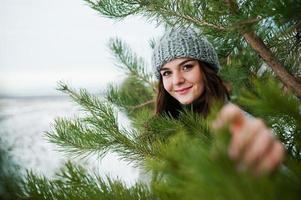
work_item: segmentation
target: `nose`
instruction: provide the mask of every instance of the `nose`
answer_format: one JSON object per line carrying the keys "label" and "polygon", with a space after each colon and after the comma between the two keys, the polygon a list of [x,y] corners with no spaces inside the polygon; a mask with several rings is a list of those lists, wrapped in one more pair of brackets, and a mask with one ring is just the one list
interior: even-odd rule
{"label": "nose", "polygon": [[185,79],[182,73],[180,72],[178,72],[174,74],[173,79],[173,84],[175,85],[177,85],[181,84],[185,82]]}

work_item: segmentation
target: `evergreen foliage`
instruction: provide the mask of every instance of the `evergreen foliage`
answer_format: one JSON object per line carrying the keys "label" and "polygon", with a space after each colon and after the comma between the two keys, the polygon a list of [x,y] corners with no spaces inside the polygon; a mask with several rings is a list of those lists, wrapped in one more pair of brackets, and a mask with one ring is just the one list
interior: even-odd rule
{"label": "evergreen foliage", "polygon": [[[144,162],[145,168],[153,175],[149,186],[138,184],[129,188],[118,181],[106,181],[99,177],[90,175],[81,168],[74,166],[69,162],[65,169],[60,172],[57,179],[51,181],[29,173],[24,196],[34,199],[133,199],[298,199],[300,195],[301,181],[300,177],[301,173],[300,161],[288,158],[283,167],[273,174],[256,178],[247,171],[238,172],[233,161],[228,159],[226,148],[229,135],[226,129],[218,133],[212,133],[209,126],[212,116],[207,119],[203,119],[199,116],[189,112],[183,112],[179,120],[172,119],[167,116],[163,117],[155,117],[148,121],[144,135],[137,135],[133,140],[153,150],[153,154],[139,155],[144,159],[139,159],[139,163]],[[288,102],[295,102],[285,112],[292,112],[291,118],[297,121],[300,120],[300,113],[294,109],[301,104],[290,94],[282,95],[277,85],[273,82],[267,85],[258,84],[252,92],[246,92],[241,101],[255,101],[249,96],[255,94],[262,105],[267,105],[271,99],[266,97],[270,95],[279,99],[275,100],[281,104]],[[127,140],[116,138],[116,145],[107,139],[99,143],[99,147],[107,147],[111,150],[119,149],[118,153],[125,159],[132,161],[137,158],[127,159],[141,148],[137,145],[125,152],[120,147],[127,145]],[[57,132],[47,135],[54,141],[69,141],[69,138],[52,138]],[[64,151],[69,152],[70,147],[63,143],[58,143]],[[85,141],[90,139],[83,131],[83,136],[79,140]],[[72,148],[82,150],[83,148],[74,143]],[[279,113],[272,109],[270,114],[276,117]],[[83,120],[80,124],[91,125],[89,121]],[[266,87],[271,91],[267,96],[265,91]],[[70,137],[79,137],[69,132]],[[63,122],[56,125],[65,126]],[[295,141],[301,141],[297,139],[292,142],[296,145]],[[298,126],[295,130],[301,130]],[[95,151],[91,149],[91,154]]]}
{"label": "evergreen foliage", "polygon": [[120,39],[118,38],[111,38],[108,45],[109,45],[111,51],[114,56],[116,61],[117,61],[116,66],[123,70],[129,75],[136,76],[134,77],[142,82],[142,83],[147,84],[152,87],[156,86],[155,85],[154,80],[152,80],[152,75],[148,72],[147,71],[146,63],[143,58],[142,58],[138,56],[133,52],[132,51],[127,44]]}
{"label": "evergreen foliage", "polygon": [[69,162],[61,170],[57,175],[57,177],[53,180],[48,180],[44,177],[29,173],[27,177],[27,182],[25,186],[24,191],[22,195],[22,199],[35,199],[39,200],[41,199],[64,200],[77,200],[98,199],[103,200],[130,199],[153,199],[155,198],[148,190],[144,185],[137,184],[129,189],[126,188],[124,184],[120,181],[116,180],[114,181],[108,178],[104,179],[94,174],[90,174],[83,168],[79,166],[76,166]]}
{"label": "evergreen foliage", "polygon": [[[228,158],[226,150],[230,135],[226,128],[217,133],[210,130],[211,121],[216,117],[214,113],[206,119],[187,110],[181,113],[179,121],[168,116],[156,117],[152,116],[152,109],[140,107],[134,113],[128,108],[136,104],[139,93],[133,93],[133,97],[126,92],[132,89],[133,84],[122,84],[112,96],[112,90],[108,90],[107,99],[103,100],[83,90],[77,91],[60,82],[59,89],[66,93],[83,108],[84,115],[76,120],[66,119],[60,119],[56,121],[53,131],[48,133],[49,140],[59,145],[61,150],[76,156],[92,154],[96,152],[101,156],[109,151],[116,152],[122,159],[140,166],[151,176],[148,184],[140,183],[128,188],[119,181],[106,180],[94,175],[90,175],[81,168],[68,163],[65,169],[59,173],[57,179],[51,180],[29,173],[23,196],[32,197],[39,199],[71,199],[75,197],[79,199],[194,199],[299,199],[301,189],[301,168],[299,159],[300,145],[300,128],[299,124],[301,116],[300,109],[300,101],[289,93],[283,93],[277,81],[264,77],[250,81],[252,88],[242,91],[238,100],[244,108],[254,115],[261,116],[274,130],[277,136],[286,144],[291,157],[288,157],[283,166],[272,174],[256,177],[246,169],[242,171],[237,170],[239,166]],[[134,126],[131,131],[117,126],[116,113],[111,103],[115,103],[120,108],[135,122],[141,120],[139,126]],[[143,83],[139,84],[134,84],[138,91],[149,91],[151,86]],[[131,73],[125,83],[134,77]],[[274,105],[289,105],[284,107]]]}
{"label": "evergreen foliage", "polygon": [[102,101],[97,96],[89,94],[86,90],[75,91],[63,83],[60,84],[58,89],[70,95],[73,100],[83,107],[85,114],[80,118],[68,120],[69,119],[57,119],[54,125],[54,130],[46,134],[49,139],[49,141],[55,143],[60,146],[62,150],[75,156],[87,156],[96,152],[101,157],[105,155],[108,151],[115,152],[125,159],[132,162],[134,161],[138,161],[144,158],[146,154],[152,154],[151,150],[149,149],[141,143],[137,142],[138,134],[135,130],[127,130],[124,128],[118,126],[116,113],[109,102]]}
{"label": "evergreen foliage", "polygon": [[0,199],[11,200],[17,199],[18,197],[17,193],[18,194],[21,190],[21,183],[20,185],[21,179],[22,181],[20,170],[19,172],[19,167],[15,162],[15,161],[12,154],[11,156],[11,150],[12,148],[7,146],[7,145],[0,137]]}
{"label": "evergreen foliage", "polygon": [[299,160],[301,159],[301,142],[300,138],[301,134],[301,117],[300,113],[301,105],[300,101],[291,94],[287,93],[282,93],[276,81],[265,78],[261,80],[255,80],[254,82],[255,88],[254,92],[245,90],[241,96],[240,95],[239,101],[246,109],[255,115],[260,117],[264,119],[269,126],[273,128],[274,132],[282,141],[285,144],[290,155]]}
{"label": "evergreen foliage", "polygon": [[212,140],[211,144],[197,138],[191,138],[184,132],[178,134],[170,139],[167,145],[162,148],[160,152],[159,160],[152,162],[152,168],[161,175],[161,178],[153,183],[153,189],[166,199],[298,199],[300,196],[300,178],[297,177],[300,175],[300,169],[293,171],[279,171],[271,177],[267,176],[259,178],[255,178],[247,172],[238,173],[234,164],[227,158],[226,151],[225,140],[227,140],[226,134],[220,134]]}
{"label": "evergreen foliage", "polygon": [[[291,0],[287,1],[281,0],[262,1],[258,0],[233,0],[219,1],[206,0],[202,1],[172,0],[118,0],[114,1],[108,0],[84,0],[88,5],[103,16],[116,19],[122,19],[130,15],[141,15],[160,24],[167,26],[189,26],[193,25],[200,28],[213,44],[217,51],[222,64],[229,63],[234,59],[235,63],[240,65],[252,72],[256,69],[260,68],[265,62],[275,73],[285,85],[291,88],[291,82],[296,83],[293,90],[300,99],[301,92],[300,77],[301,61],[300,57],[301,51],[300,39],[301,29],[300,0]],[[258,47],[267,51],[265,52],[258,52]],[[277,70],[274,66],[276,62],[280,64]],[[252,38],[252,41],[248,41],[247,37]],[[283,70],[281,76],[278,70]],[[267,55],[270,51],[274,54]],[[247,58],[250,62],[245,62]],[[283,74],[287,75],[285,79]]]}
{"label": "evergreen foliage", "polygon": [[[61,118],[56,120],[51,131],[46,134],[49,141],[58,145],[60,150],[74,156],[86,156],[97,154],[100,160],[107,152],[116,152],[120,158],[144,169],[150,175],[148,183],[138,183],[131,187],[126,186],[120,181],[101,177],[71,163],[67,163],[52,181],[29,172],[23,183],[23,189],[19,194],[24,199],[191,199],[299,199],[301,195],[301,167],[300,163],[301,153],[301,103],[293,94],[285,90],[280,81],[275,79],[273,74],[266,72],[259,75],[258,71],[264,63],[241,36],[245,31],[254,30],[262,38],[290,72],[297,76],[300,69],[300,39],[300,14],[292,15],[301,4],[297,1],[289,0],[262,1],[258,0],[225,1],[147,0],[104,0],[98,1],[84,0],[93,8],[105,16],[120,19],[133,14],[140,14],[168,26],[176,24],[202,27],[203,32],[210,35],[209,39],[217,48],[223,67],[220,75],[232,85],[233,100],[252,115],[262,117],[273,130],[276,136],[286,145],[288,156],[281,167],[273,173],[257,177],[237,163],[230,160],[227,155],[227,148],[230,135],[227,127],[217,132],[211,130],[210,125],[219,107],[214,108],[214,112],[206,119],[187,110],[181,113],[178,121],[167,116],[153,116],[154,81],[147,71],[145,61],[138,57],[121,39],[113,39],[108,43],[117,61],[117,65],[129,75],[121,86],[109,86],[105,100],[82,89],[78,91],[61,82],[58,89],[67,94],[82,108],[82,114],[74,119]],[[117,108],[126,113],[132,123],[132,127],[127,129],[117,124]],[[296,49],[290,52],[291,45]]]}
{"label": "evergreen foliage", "polygon": [[[143,107],[144,108],[150,110],[154,109],[153,108],[153,94],[154,92],[149,88],[143,87],[143,83],[134,76],[129,76],[122,84],[122,85],[119,89],[118,86],[109,85],[107,93],[107,98],[110,102],[122,109],[131,116],[131,115],[135,115],[136,111]],[[132,88],[138,88],[134,90]],[[141,94],[145,94],[142,97]]]}

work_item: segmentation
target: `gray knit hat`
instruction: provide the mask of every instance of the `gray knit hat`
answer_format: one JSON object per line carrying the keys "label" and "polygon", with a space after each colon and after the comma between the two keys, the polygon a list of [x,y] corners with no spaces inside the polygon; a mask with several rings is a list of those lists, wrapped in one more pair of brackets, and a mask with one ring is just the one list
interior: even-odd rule
{"label": "gray knit hat", "polygon": [[175,28],[177,29],[172,29],[166,32],[163,36],[155,45],[152,58],[152,64],[155,71],[155,74],[158,79],[161,76],[159,71],[162,66],[168,62],[176,58],[180,58],[187,57],[199,60],[208,64],[208,66],[212,68],[217,73],[220,67],[217,55],[212,45],[205,37],[198,33],[192,28]]}

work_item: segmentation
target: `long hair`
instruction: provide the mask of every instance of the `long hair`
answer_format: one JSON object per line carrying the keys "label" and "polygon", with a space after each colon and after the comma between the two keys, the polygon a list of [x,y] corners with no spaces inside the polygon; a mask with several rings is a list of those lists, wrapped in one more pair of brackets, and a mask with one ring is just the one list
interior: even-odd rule
{"label": "long hair", "polygon": [[[198,61],[200,66],[203,73],[202,73],[204,84],[204,90],[202,94],[195,102],[198,102],[196,107],[195,107],[194,111],[205,117],[207,116],[210,111],[210,107],[216,102],[220,102],[224,103],[225,101],[229,100],[229,93],[226,87],[221,79],[213,69],[212,69],[206,64],[202,62]],[[158,89],[156,103],[156,108],[155,112],[157,116],[158,115],[166,114],[174,118],[178,118],[181,111],[183,111],[183,106],[164,89],[163,81],[161,75],[158,84]]]}

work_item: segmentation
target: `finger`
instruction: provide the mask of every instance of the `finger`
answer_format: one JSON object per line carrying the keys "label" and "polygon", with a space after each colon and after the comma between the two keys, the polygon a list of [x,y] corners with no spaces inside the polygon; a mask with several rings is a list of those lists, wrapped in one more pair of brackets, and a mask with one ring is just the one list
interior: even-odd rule
{"label": "finger", "polygon": [[230,125],[231,132],[233,133],[234,132],[236,133],[237,131],[245,121],[245,117],[244,115],[239,107],[233,104],[228,104],[224,106],[219,113],[216,120],[213,122],[212,127],[215,129],[219,129],[223,127],[228,124]]}
{"label": "finger", "polygon": [[246,151],[248,151],[249,147],[254,141],[256,138],[259,131],[260,130],[265,126],[261,120],[255,119],[249,119],[241,126],[239,134],[233,134],[233,135],[229,148],[229,155],[231,159],[238,160],[245,156],[243,156]]}
{"label": "finger", "polygon": [[264,154],[264,159],[258,164],[254,171],[256,175],[261,175],[272,171],[276,169],[281,163],[284,157],[284,153],[285,151],[283,146],[279,141],[275,141],[273,144],[273,145],[270,150],[270,152],[269,150],[265,156]]}
{"label": "finger", "polygon": [[274,140],[275,141],[273,136],[270,131],[271,130],[266,129],[262,130],[263,129],[260,129],[253,143],[251,144],[249,148],[245,153],[244,158],[243,156],[243,161],[248,168],[251,168],[255,166],[260,161],[273,145]]}

